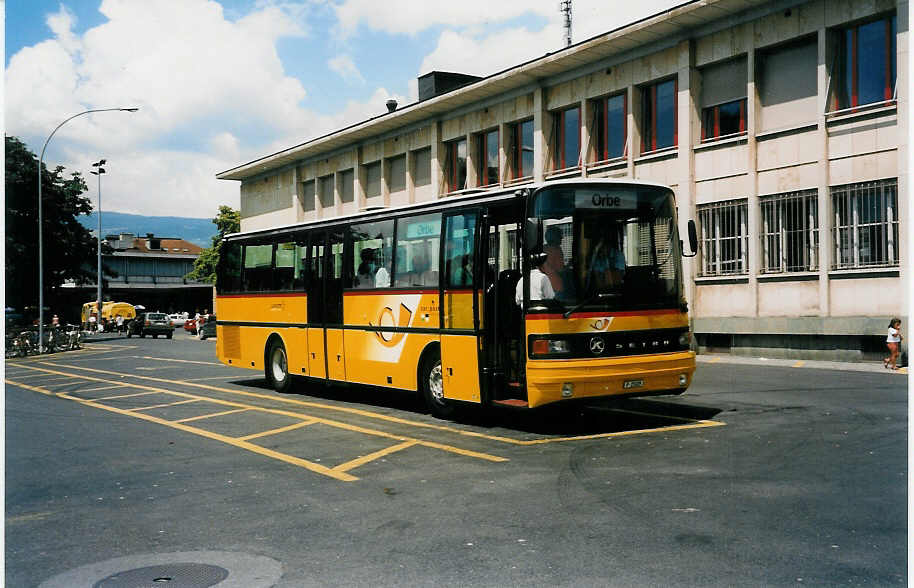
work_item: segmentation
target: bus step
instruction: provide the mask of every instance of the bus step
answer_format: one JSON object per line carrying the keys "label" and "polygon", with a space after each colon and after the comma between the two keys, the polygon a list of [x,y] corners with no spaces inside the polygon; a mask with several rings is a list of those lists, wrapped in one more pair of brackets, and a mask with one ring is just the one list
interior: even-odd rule
{"label": "bus step", "polygon": [[528,402],[524,400],[513,398],[508,399],[496,400],[491,401],[495,404],[515,408],[528,408]]}

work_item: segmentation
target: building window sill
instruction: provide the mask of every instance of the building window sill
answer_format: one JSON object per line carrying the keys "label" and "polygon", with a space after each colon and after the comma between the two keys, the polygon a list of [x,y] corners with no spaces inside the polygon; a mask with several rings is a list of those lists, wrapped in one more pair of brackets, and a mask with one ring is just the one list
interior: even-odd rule
{"label": "building window sill", "polygon": [[845,279],[868,278],[899,277],[900,273],[898,266],[890,267],[853,268],[843,269],[831,269],[828,274],[830,279]]}
{"label": "building window sill", "polygon": [[635,160],[635,163],[642,163],[655,160],[659,160],[676,157],[678,156],[678,148],[674,146],[659,150],[648,152],[643,154]]}
{"label": "building window sill", "polygon": [[556,179],[579,176],[581,172],[581,166],[575,166],[575,167],[552,171],[545,174],[545,177],[551,179]]}
{"label": "building window sill", "polygon": [[596,173],[604,171],[613,171],[619,169],[623,169],[627,167],[627,159],[624,155],[623,157],[607,160],[595,162],[588,164],[587,169],[587,173]]}
{"label": "building window sill", "polygon": [[757,141],[762,141],[782,136],[802,133],[816,130],[818,127],[818,123],[814,122],[799,125],[768,130],[763,132],[757,133],[755,137]]}
{"label": "building window sill", "polygon": [[741,284],[748,283],[748,274],[735,274],[733,275],[705,276],[699,276],[695,278],[696,285],[736,284]]}
{"label": "building window sill", "polygon": [[882,102],[839,110],[825,113],[826,120],[829,125],[847,122],[860,119],[880,116],[897,112],[897,100],[890,100]]}
{"label": "building window sill", "polygon": [[798,281],[803,281],[818,280],[819,276],[818,272],[812,271],[808,271],[804,272],[785,272],[758,274],[757,279],[761,282],[775,282]]}
{"label": "building window sill", "polygon": [[705,140],[699,145],[694,146],[693,149],[696,152],[721,148],[737,145],[742,145],[747,143],[747,133],[741,133],[737,135],[730,135],[725,137],[709,139]]}

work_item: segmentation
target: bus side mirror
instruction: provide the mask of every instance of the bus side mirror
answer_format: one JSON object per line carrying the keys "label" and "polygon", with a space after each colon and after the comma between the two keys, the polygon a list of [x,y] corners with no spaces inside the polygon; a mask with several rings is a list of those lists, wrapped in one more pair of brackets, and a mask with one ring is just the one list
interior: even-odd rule
{"label": "bus side mirror", "polygon": [[688,222],[687,227],[689,243],[691,254],[687,254],[683,253],[683,257],[693,257],[697,255],[698,250],[698,246],[697,231],[695,221],[690,219]]}

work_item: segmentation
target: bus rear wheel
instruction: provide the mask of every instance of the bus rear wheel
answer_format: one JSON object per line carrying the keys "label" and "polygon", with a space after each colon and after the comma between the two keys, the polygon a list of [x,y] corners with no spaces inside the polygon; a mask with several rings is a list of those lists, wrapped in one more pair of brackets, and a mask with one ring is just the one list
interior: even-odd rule
{"label": "bus rear wheel", "polygon": [[270,343],[266,357],[265,368],[265,376],[267,381],[273,389],[280,393],[284,393],[288,391],[291,385],[291,377],[288,372],[288,365],[286,351],[283,343],[277,339]]}
{"label": "bus rear wheel", "polygon": [[448,419],[454,416],[456,409],[455,404],[444,397],[443,384],[443,374],[440,353],[436,351],[428,356],[423,363],[420,372],[420,387],[426,404],[433,415],[442,419]]}

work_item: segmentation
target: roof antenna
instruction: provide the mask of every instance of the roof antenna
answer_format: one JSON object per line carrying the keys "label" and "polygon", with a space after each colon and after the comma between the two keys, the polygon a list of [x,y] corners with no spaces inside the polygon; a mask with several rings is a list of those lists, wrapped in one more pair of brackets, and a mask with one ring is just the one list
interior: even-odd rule
{"label": "roof antenna", "polygon": [[564,39],[566,47],[572,45],[572,0],[561,0],[560,5],[560,10],[564,17]]}

